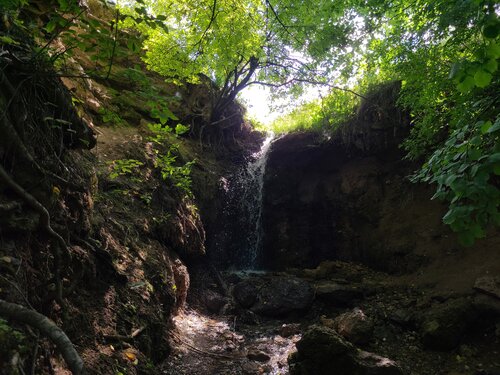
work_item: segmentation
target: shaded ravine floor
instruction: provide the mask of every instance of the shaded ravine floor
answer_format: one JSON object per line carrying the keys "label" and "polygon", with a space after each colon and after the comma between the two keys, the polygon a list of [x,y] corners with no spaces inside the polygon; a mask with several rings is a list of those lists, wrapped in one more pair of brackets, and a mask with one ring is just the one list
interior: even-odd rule
{"label": "shaded ravine floor", "polygon": [[239,327],[235,330],[237,323],[234,317],[226,317],[222,316],[210,317],[188,308],[173,319],[176,328],[172,331],[173,350],[161,373],[172,375],[243,375],[257,374],[284,375],[288,374],[287,358],[290,352],[295,351],[295,343],[300,339],[300,335],[293,335],[287,338],[278,334],[280,326],[279,322],[249,328]]}

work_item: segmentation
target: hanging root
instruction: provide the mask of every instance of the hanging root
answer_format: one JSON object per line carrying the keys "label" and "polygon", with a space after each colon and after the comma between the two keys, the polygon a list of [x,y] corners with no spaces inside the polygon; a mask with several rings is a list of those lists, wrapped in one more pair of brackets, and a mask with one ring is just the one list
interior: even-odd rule
{"label": "hanging root", "polygon": [[[6,91],[11,98],[6,107],[4,112],[0,114],[0,127],[2,128],[3,138],[0,143],[13,148],[20,159],[29,164],[38,172],[43,176],[49,176],[61,185],[70,187],[76,190],[82,190],[78,185],[67,180],[50,171],[44,169],[35,159],[24,143],[18,131],[22,128],[21,123],[27,119],[27,111],[24,104],[19,102],[19,89],[26,79],[19,84],[15,89],[5,74],[0,70],[0,87]],[[10,106],[15,104],[15,123],[10,121],[7,115]],[[60,92],[56,90],[57,100],[63,108],[64,100]]]}
{"label": "hanging root", "polygon": [[50,215],[46,208],[34,197],[30,194],[12,179],[5,170],[1,164],[0,166],[0,178],[4,180],[8,186],[39,214],[39,224],[54,240],[54,259],[55,261],[54,270],[56,281],[56,285],[57,301],[62,304],[63,302],[63,298],[62,283],[60,274],[61,264],[61,250],[68,251],[68,247],[64,239],[56,232],[52,229],[50,222]]}
{"label": "hanging root", "polygon": [[42,334],[50,339],[58,348],[68,366],[74,375],[82,375],[85,373],[82,359],[76,351],[72,343],[63,330],[58,327],[55,323],[45,316],[33,310],[28,309],[18,304],[10,303],[0,299],[0,315],[16,322],[26,324],[39,330]]}

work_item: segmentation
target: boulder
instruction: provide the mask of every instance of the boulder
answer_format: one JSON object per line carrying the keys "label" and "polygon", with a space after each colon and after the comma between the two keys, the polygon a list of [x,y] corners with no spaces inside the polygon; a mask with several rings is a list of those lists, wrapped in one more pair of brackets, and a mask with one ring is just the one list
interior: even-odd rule
{"label": "boulder", "polygon": [[242,281],[236,285],[233,290],[233,295],[236,301],[239,305],[252,311],[257,314],[265,316],[274,317],[284,316],[291,313],[300,313],[306,311],[310,306],[314,298],[314,289],[308,282],[292,276],[266,276],[262,277],[255,277]]}
{"label": "boulder", "polygon": [[421,325],[420,334],[421,332],[422,342],[426,348],[438,350],[450,350],[458,346],[464,334],[470,326],[476,319],[476,310],[471,300],[466,298],[458,298],[460,299],[451,300],[431,308],[426,314]]}
{"label": "boulder", "polygon": [[290,372],[291,375],[307,375],[311,374],[318,375],[401,375],[403,370],[392,360],[359,350],[331,328],[315,325],[307,330],[301,340],[297,342],[297,352],[290,356],[289,360]]}
{"label": "boulder", "polygon": [[240,282],[236,284],[233,290],[233,295],[235,299],[241,306],[245,308],[249,308],[253,306],[257,300],[258,290],[256,284],[253,279],[249,279]]}
{"label": "boulder", "polygon": [[326,282],[328,283],[323,283],[316,286],[316,298],[321,301],[330,305],[343,307],[346,306],[353,306],[355,302],[363,298],[364,294],[362,289],[354,286],[341,284],[333,282]]}
{"label": "boulder", "polygon": [[342,336],[354,344],[366,344],[372,339],[374,328],[374,324],[373,320],[367,317],[361,309],[355,308],[353,310],[340,315],[334,319],[333,328]]}
{"label": "boulder", "polygon": [[291,313],[297,313],[306,311],[310,306],[314,298],[314,290],[310,284],[303,280],[297,278],[288,276],[280,276],[272,278],[262,286],[259,291],[257,301],[251,310],[260,315],[273,317],[284,316]]}

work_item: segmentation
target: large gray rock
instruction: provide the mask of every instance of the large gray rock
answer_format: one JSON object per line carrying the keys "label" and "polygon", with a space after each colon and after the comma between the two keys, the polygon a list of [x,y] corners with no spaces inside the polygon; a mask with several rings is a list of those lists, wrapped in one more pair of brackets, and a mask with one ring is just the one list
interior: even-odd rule
{"label": "large gray rock", "polygon": [[309,328],[305,333],[301,340],[296,344],[298,350],[289,359],[290,373],[292,375],[402,375],[403,373],[400,367],[392,360],[359,350],[332,329],[322,326],[315,325]]}
{"label": "large gray rock", "polygon": [[451,300],[431,308],[426,314],[421,325],[421,330],[422,342],[424,346],[430,349],[441,350],[449,350],[458,346],[464,334],[477,317],[477,311],[474,307],[473,303],[470,299],[464,298]]}
{"label": "large gray rock", "polygon": [[262,277],[256,277],[245,280],[237,284],[233,290],[233,295],[237,303],[241,306],[261,315],[273,317],[284,316],[291,313],[298,313],[305,312],[310,306],[314,298],[314,289],[308,282],[291,276],[266,276]]}

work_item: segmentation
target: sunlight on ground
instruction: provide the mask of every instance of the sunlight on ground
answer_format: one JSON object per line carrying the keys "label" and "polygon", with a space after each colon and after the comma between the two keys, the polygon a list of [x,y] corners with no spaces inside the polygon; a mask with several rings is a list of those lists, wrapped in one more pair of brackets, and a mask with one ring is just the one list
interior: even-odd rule
{"label": "sunlight on ground", "polygon": [[[229,375],[228,374],[240,373],[243,368],[252,368],[256,374],[277,375],[287,374],[287,359],[289,354],[296,350],[295,345],[301,338],[300,334],[283,337],[278,334],[280,325],[275,323],[270,325],[262,324],[250,326],[240,325],[240,329],[235,329],[238,324],[236,316],[226,316],[210,317],[189,309],[180,313],[173,318],[176,330],[172,332],[176,343],[169,367],[174,372],[166,372],[170,374],[188,374],[193,375],[213,373]],[[249,352],[265,352],[269,357],[267,361],[261,362],[247,358]],[[247,371],[243,373],[253,373]]]}

